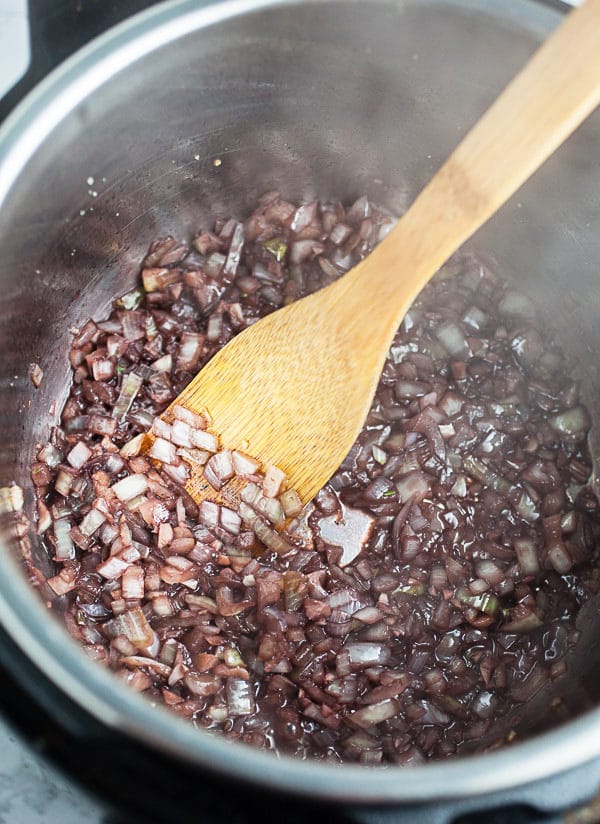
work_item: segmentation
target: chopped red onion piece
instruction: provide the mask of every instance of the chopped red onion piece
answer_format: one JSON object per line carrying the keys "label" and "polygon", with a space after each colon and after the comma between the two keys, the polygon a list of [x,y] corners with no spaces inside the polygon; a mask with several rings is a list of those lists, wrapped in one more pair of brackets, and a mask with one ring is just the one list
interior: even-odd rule
{"label": "chopped red onion piece", "polygon": [[115,364],[112,359],[105,358],[107,359],[94,359],[92,366],[92,372],[94,380],[99,381],[108,381],[115,375]]}
{"label": "chopped red onion piece", "polygon": [[338,268],[341,272],[345,272],[349,270],[354,264],[354,259],[352,254],[344,254],[342,250],[338,249],[336,253],[334,253],[333,257],[333,261]]}
{"label": "chopped red onion piece", "polygon": [[191,438],[193,446],[199,449],[214,453],[218,451],[219,445],[218,437],[212,433],[203,430],[194,429],[191,434]]}
{"label": "chopped red onion piece", "polygon": [[93,433],[110,437],[114,434],[117,428],[117,421],[113,418],[95,414],[89,416],[88,427]]}
{"label": "chopped red onion piece", "polygon": [[261,497],[261,489],[256,484],[252,483],[248,483],[241,491],[241,500],[246,504],[253,506],[257,500]]}
{"label": "chopped red onion piece", "polygon": [[80,530],[82,534],[88,537],[92,536],[106,521],[106,516],[96,508],[92,508],[80,523]]}
{"label": "chopped red onion piece", "polygon": [[120,394],[112,412],[112,416],[120,423],[129,411],[142,385],[143,381],[141,377],[132,371],[124,375]]}
{"label": "chopped red onion piece", "polygon": [[527,538],[514,539],[513,543],[520,567],[525,576],[536,575],[540,572],[540,565],[534,541]]}
{"label": "chopped red onion piece", "polygon": [[56,595],[60,597],[75,589],[77,585],[76,581],[77,577],[77,569],[69,570],[67,568],[63,568],[59,574],[48,579],[47,583]]}
{"label": "chopped red onion piece", "polygon": [[295,489],[288,489],[280,495],[280,502],[283,508],[286,518],[295,518],[301,513],[303,508],[301,499]]}
{"label": "chopped red onion piece", "polygon": [[250,715],[255,712],[255,703],[250,682],[239,678],[228,678],[226,684],[226,695],[229,715],[235,717],[239,716]]}
{"label": "chopped red onion piece", "polygon": [[243,502],[239,506],[238,511],[244,523],[251,528],[254,528],[254,525],[260,522],[260,518],[250,506]]}
{"label": "chopped red onion piece", "polygon": [[159,525],[158,532],[158,540],[157,544],[159,549],[163,549],[167,547],[171,542],[173,540],[174,534],[172,526],[168,522],[164,522]]}
{"label": "chopped red onion piece", "polygon": [[459,325],[451,321],[446,321],[438,326],[435,331],[435,335],[442,345],[447,350],[450,355],[461,357],[465,356],[468,351],[468,345],[464,335]]}
{"label": "chopped red onion piece", "polygon": [[106,459],[105,463],[105,467],[106,471],[114,475],[118,474],[124,469],[126,465],[124,460],[119,454],[115,453],[110,453]]}
{"label": "chopped red onion piece", "polygon": [[211,252],[222,248],[222,241],[215,235],[213,233],[204,231],[199,233],[194,239],[193,243],[196,249],[203,255],[205,255]]}
{"label": "chopped red onion piece", "polygon": [[230,450],[222,450],[211,457],[207,463],[204,470],[205,477],[215,489],[220,489],[224,483],[233,477],[234,471],[232,460],[232,454]]}
{"label": "chopped red onion piece", "polygon": [[257,513],[265,517],[271,524],[278,526],[283,526],[285,519],[284,509],[278,499],[261,496],[261,497],[256,500],[253,505]]}
{"label": "chopped red onion piece", "polygon": [[182,447],[192,448],[193,445],[192,440],[192,429],[188,424],[182,421],[175,420],[171,427],[171,441],[175,444]]}
{"label": "chopped red onion piece", "polygon": [[476,306],[472,305],[463,315],[463,322],[476,331],[479,331],[485,327],[489,320],[489,316]]}
{"label": "chopped red onion piece", "polygon": [[418,503],[426,497],[430,491],[430,482],[428,476],[419,470],[407,473],[396,481],[396,487],[400,501],[404,503],[410,500],[414,503]]}
{"label": "chopped red onion piece", "polygon": [[490,584],[486,580],[482,579],[476,579],[475,581],[469,582],[468,586],[470,591],[474,595],[479,595],[486,592],[490,589]]}
{"label": "chopped red onion piece", "polygon": [[166,617],[174,614],[173,604],[167,595],[163,594],[154,594],[152,598],[152,607],[153,611],[157,616]]}
{"label": "chopped red onion piece", "polygon": [[129,667],[138,668],[144,667],[152,671],[155,675],[166,679],[171,675],[171,668],[168,666],[159,662],[152,658],[143,656],[126,656],[121,659],[121,663]]}
{"label": "chopped red onion piece", "polygon": [[182,270],[162,268],[147,268],[142,270],[142,279],[145,291],[149,293],[160,291],[164,289],[171,284],[181,280],[182,276]]}
{"label": "chopped red onion piece", "polygon": [[508,290],[498,305],[498,309],[501,314],[520,319],[530,319],[535,317],[536,313],[535,305],[528,296],[514,290]]}
{"label": "chopped red onion piece", "polygon": [[66,468],[61,468],[56,476],[55,485],[55,491],[67,498],[70,495],[71,489],[74,479],[72,472],[73,470],[67,472]]}
{"label": "chopped red onion piece", "polygon": [[220,520],[221,526],[231,534],[234,535],[238,535],[241,527],[241,518],[235,511],[226,507],[221,507],[220,516]]}
{"label": "chopped red onion piece", "polygon": [[112,485],[111,488],[120,501],[127,502],[146,492],[148,488],[148,481],[145,475],[139,474],[134,474],[126,477]]}
{"label": "chopped red onion piece", "polygon": [[106,579],[113,580],[121,577],[129,565],[129,562],[125,561],[117,556],[112,556],[96,567],[96,571]]}
{"label": "chopped red onion piece", "polygon": [[54,521],[55,551],[55,560],[60,561],[66,561],[75,559],[76,555],[74,546],[70,535],[71,525],[70,520],[66,518],[62,518]]}
{"label": "chopped red onion piece", "polygon": [[140,453],[146,436],[145,433],[140,433],[125,444],[120,451],[121,456],[128,458],[137,456]]}
{"label": "chopped red onion piece", "polygon": [[219,341],[223,331],[223,318],[221,314],[214,314],[209,319],[207,327],[207,340],[212,343]]}
{"label": "chopped red onion piece", "polygon": [[51,468],[55,468],[63,461],[63,455],[55,446],[50,443],[46,443],[42,448],[37,455],[38,460],[43,462]]}
{"label": "chopped red onion piece", "polygon": [[372,449],[373,458],[381,465],[385,465],[387,458],[387,453],[378,446],[374,445]]}
{"label": "chopped red onion piece", "polygon": [[197,369],[201,356],[204,339],[203,335],[189,332],[184,332],[181,337],[181,341],[177,361],[177,368],[181,370],[194,371]]}
{"label": "chopped red onion piece", "polygon": [[[250,523],[252,528],[256,535],[263,544],[278,554],[284,555],[292,550],[292,545],[288,542],[274,530],[268,527],[258,516],[254,515],[254,520]],[[240,506],[240,515],[245,519]]]}
{"label": "chopped red onion piece", "polygon": [[293,264],[299,264],[310,258],[320,254],[325,250],[323,244],[313,240],[299,240],[292,244],[290,251],[290,262]]}
{"label": "chopped red onion piece", "polygon": [[501,628],[503,632],[510,633],[526,633],[531,632],[543,626],[543,622],[537,614],[524,605],[519,605],[511,610],[511,620],[503,624]]}
{"label": "chopped red onion piece", "polygon": [[162,472],[182,487],[186,484],[190,477],[190,469],[185,463],[180,462],[176,464],[163,464],[162,468]]}
{"label": "chopped red onion piece", "polygon": [[206,421],[204,417],[178,404],[173,405],[173,413],[175,418],[186,423],[196,429],[206,429]]}
{"label": "chopped red onion piece", "polygon": [[281,490],[281,488],[286,479],[285,473],[277,467],[273,465],[267,465],[264,470],[263,489],[263,493],[265,496],[274,498],[278,496]]}
{"label": "chopped red onion piece", "polygon": [[392,698],[379,703],[368,706],[358,710],[351,715],[350,719],[352,723],[362,728],[367,729],[375,725],[392,718],[398,714],[399,708],[398,702]]}
{"label": "chopped red onion piece", "polygon": [[216,527],[219,523],[219,511],[220,507],[215,503],[204,499],[199,506],[199,518],[202,523],[209,527]]}
{"label": "chopped red onion piece", "polygon": [[172,371],[173,365],[173,358],[171,354],[166,354],[159,358],[151,364],[151,368],[155,370],[160,372],[164,372],[168,374]]}
{"label": "chopped red onion piece", "polygon": [[49,529],[53,522],[53,520],[47,507],[42,501],[38,501],[37,504],[38,522],[36,531],[38,535],[42,535]]}
{"label": "chopped red onion piece", "polygon": [[344,646],[350,657],[350,664],[354,667],[368,667],[376,665],[382,665],[388,663],[390,656],[390,651],[388,647],[382,644],[363,642],[349,642]]}
{"label": "chopped red onion piece", "polygon": [[348,210],[346,216],[349,223],[356,226],[361,224],[364,219],[370,217],[372,212],[372,208],[366,196],[360,196]]}
{"label": "chopped red onion piece", "polygon": [[177,451],[174,444],[162,438],[156,438],[153,443],[149,452],[150,457],[167,464],[175,464],[177,461]]}
{"label": "chopped red onion piece", "polygon": [[375,607],[366,607],[357,611],[353,615],[354,619],[358,620],[366,624],[372,624],[376,623],[382,619],[382,613]]}
{"label": "chopped red onion piece", "polygon": [[112,638],[123,635],[138,649],[143,650],[154,643],[156,638],[155,634],[153,630],[140,607],[136,607],[121,614],[104,625],[104,631]]}
{"label": "chopped red onion piece", "polygon": [[495,585],[501,582],[505,578],[505,574],[492,560],[481,560],[475,566],[477,574],[491,585]]}
{"label": "chopped red onion piece", "polygon": [[67,460],[70,465],[79,470],[92,456],[92,452],[84,442],[80,441],[70,451],[67,456]]}
{"label": "chopped red onion piece", "polygon": [[352,232],[352,229],[346,225],[342,223],[338,223],[332,230],[330,233],[330,240],[337,246],[341,246],[348,238]]}
{"label": "chopped red onion piece", "polygon": [[202,450],[194,449],[186,449],[181,447],[177,449],[177,455],[192,465],[204,466],[211,456],[211,453]]}
{"label": "chopped red onion piece", "polygon": [[204,268],[208,276],[214,278],[218,278],[221,274],[226,261],[226,256],[218,252],[212,252],[207,260]]}
{"label": "chopped red onion piece", "polygon": [[571,570],[573,563],[572,559],[563,543],[558,543],[548,548],[548,559],[556,571],[561,574],[566,574]]}
{"label": "chopped red onion piece", "polygon": [[237,451],[233,451],[232,456],[233,466],[235,474],[241,476],[254,475],[261,465],[260,462],[242,452]]}
{"label": "chopped red onion piece", "polygon": [[230,282],[234,278],[239,265],[244,243],[244,229],[242,223],[236,223],[231,239],[229,251],[223,268],[222,273]]}
{"label": "chopped red onion piece", "polygon": [[433,452],[440,462],[445,462],[446,458],[446,446],[438,425],[433,418],[430,410],[426,410],[418,415],[414,420],[411,426],[412,431],[419,432],[425,436],[429,442]]}
{"label": "chopped red onion piece", "polygon": [[584,406],[578,406],[552,416],[548,420],[549,425],[556,431],[561,434],[571,437],[576,436],[580,436],[588,431],[591,425],[590,417]]}
{"label": "chopped red onion piece", "polygon": [[74,339],[73,344],[74,348],[81,348],[93,341],[97,338],[99,330],[93,320],[89,320],[83,327]]}
{"label": "chopped red onion piece", "polygon": [[328,543],[342,548],[342,554],[339,563],[342,567],[352,563],[360,554],[367,544],[372,532],[374,519],[369,514],[358,509],[347,507],[342,503],[341,516],[337,513],[321,520],[319,524],[320,536]]}
{"label": "chopped red onion piece", "polygon": [[167,564],[183,572],[187,572],[193,567],[193,563],[185,557],[173,556],[169,556],[167,559]]}
{"label": "chopped red onion piece", "polygon": [[316,218],[318,206],[318,201],[313,201],[309,203],[301,205],[294,214],[290,228],[294,233],[298,234],[314,222]]}
{"label": "chopped red onion piece", "polygon": [[121,582],[121,586],[123,597],[127,599],[143,599],[145,590],[144,587],[144,569],[138,566],[129,566],[123,573]]}
{"label": "chopped red onion piece", "polygon": [[[253,266],[253,275],[257,280],[271,283],[275,283],[279,282],[279,278],[271,272],[259,261],[256,261]],[[287,250],[286,244],[282,244],[277,250],[276,255],[277,259],[283,259]],[[260,284],[257,284],[255,291],[260,288]]]}

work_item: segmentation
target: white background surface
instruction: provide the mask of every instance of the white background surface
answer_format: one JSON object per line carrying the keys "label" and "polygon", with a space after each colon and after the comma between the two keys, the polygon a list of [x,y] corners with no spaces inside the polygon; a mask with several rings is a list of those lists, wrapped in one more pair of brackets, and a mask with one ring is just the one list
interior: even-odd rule
{"label": "white background surface", "polygon": [[17,82],[27,69],[30,55],[27,19],[27,0],[0,0],[0,98]]}

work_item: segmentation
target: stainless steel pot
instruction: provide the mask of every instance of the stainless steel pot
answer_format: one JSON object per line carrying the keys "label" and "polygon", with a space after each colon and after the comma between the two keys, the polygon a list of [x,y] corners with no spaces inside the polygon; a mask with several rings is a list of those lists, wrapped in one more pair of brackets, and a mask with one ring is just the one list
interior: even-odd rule
{"label": "stainless steel pot", "polygon": [[[279,187],[290,199],[318,195],[350,199],[361,193],[398,212],[403,210],[462,135],[560,18],[562,6],[526,0],[335,0],[234,0],[218,5],[176,0],[142,14],[94,42],[57,70],[24,101],[0,130],[0,382],[1,388],[0,484],[26,483],[35,442],[46,437],[52,421],[51,403],[60,404],[66,394],[68,327],[104,312],[114,294],[125,292],[136,276],[136,264],[151,239],[162,233],[184,234],[215,212],[243,214],[262,191]],[[593,710],[551,732],[493,754],[410,768],[370,769],[299,762],[213,737],[146,703],[85,656],[39,601],[20,572],[14,538],[5,530],[0,566],[0,622],[24,653],[74,700],[108,725],[198,766],[269,787],[322,798],[390,802],[422,801],[487,793],[548,776],[600,755],[600,709]],[[594,116],[472,242],[537,299],[584,380],[592,406],[600,388],[597,269],[600,262],[600,117]],[[599,653],[593,606],[583,617],[584,637],[574,664],[579,686],[592,683]],[[35,391],[28,378],[29,363],[40,362],[45,374],[41,388]]]}

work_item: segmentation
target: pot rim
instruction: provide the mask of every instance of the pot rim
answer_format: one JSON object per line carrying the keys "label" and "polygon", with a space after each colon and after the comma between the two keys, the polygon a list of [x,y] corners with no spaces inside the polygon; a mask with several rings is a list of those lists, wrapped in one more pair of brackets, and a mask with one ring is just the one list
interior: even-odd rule
{"label": "pot rim", "polygon": [[[600,755],[600,707],[554,730],[493,753],[458,757],[447,761],[402,768],[369,768],[358,765],[335,765],[280,756],[201,731],[162,708],[154,707],[101,667],[89,660],[59,622],[48,618],[48,612],[25,579],[19,565],[4,545],[0,551],[0,581],[10,581],[10,588],[0,587],[0,623],[25,655],[70,698],[106,726],[129,735],[152,747],[195,765],[268,788],[323,799],[375,803],[420,802],[486,794],[520,786],[578,766]],[[110,78],[151,51],[186,34],[253,11],[295,4],[295,0],[230,0],[216,4],[194,0],[172,0],[130,18],[84,47],[45,78],[15,109],[0,128],[0,209],[26,164],[50,133],[75,107]],[[433,0],[433,4],[492,10],[491,0]],[[555,14],[569,6],[556,0],[541,0]],[[513,5],[523,4],[523,0],[512,0]],[[540,0],[527,0],[539,6]]]}

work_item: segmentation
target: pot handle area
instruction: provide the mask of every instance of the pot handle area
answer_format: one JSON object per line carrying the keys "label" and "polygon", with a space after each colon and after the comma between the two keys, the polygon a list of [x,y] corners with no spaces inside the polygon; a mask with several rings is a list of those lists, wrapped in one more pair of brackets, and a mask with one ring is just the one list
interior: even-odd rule
{"label": "pot handle area", "polygon": [[[473,811],[465,815],[456,813],[455,802],[449,802],[446,806],[431,810],[430,806],[400,808],[393,813],[388,810],[378,815],[369,815],[368,818],[352,817],[354,821],[369,824],[414,824],[565,824],[565,818],[563,813],[543,813],[528,806],[518,805],[480,809],[475,805]],[[458,803],[459,809],[463,805]]]}
{"label": "pot handle area", "polygon": [[600,821],[600,758],[574,769],[524,786],[492,794],[429,804],[399,807],[359,808],[348,809],[349,824],[428,824],[595,824]]}

